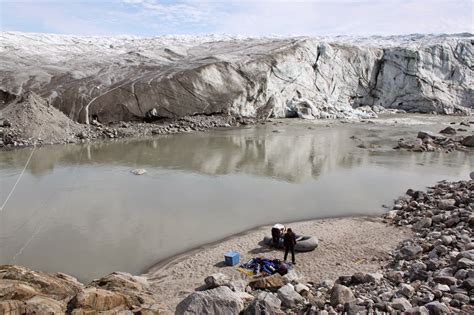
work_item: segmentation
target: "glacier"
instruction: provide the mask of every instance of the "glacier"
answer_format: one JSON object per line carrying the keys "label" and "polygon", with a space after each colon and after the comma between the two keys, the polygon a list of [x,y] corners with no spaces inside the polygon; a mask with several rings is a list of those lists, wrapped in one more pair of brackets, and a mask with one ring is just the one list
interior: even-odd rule
{"label": "glacier", "polygon": [[10,32],[1,32],[0,37],[0,110],[29,90],[39,95],[76,122],[89,123],[93,118],[103,123],[144,119],[173,118],[191,115],[227,114],[255,118],[282,117],[299,117],[308,119],[335,118],[372,118],[379,109],[392,109],[410,112],[470,115],[474,107],[473,84],[474,58],[473,54],[474,36],[470,34],[349,37],[266,37],[258,38],[223,35],[139,37],[131,36],[93,37]]}

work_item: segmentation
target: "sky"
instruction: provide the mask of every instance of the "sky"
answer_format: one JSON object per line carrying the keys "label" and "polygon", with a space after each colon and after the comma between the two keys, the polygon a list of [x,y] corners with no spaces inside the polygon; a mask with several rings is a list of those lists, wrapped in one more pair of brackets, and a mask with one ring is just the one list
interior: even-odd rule
{"label": "sky", "polygon": [[125,34],[143,36],[186,34],[228,34],[250,36],[279,35],[281,36],[298,35],[316,36],[321,35],[391,35],[419,33],[447,33],[474,32],[473,14],[474,8],[474,0],[308,0],[304,1],[292,0],[201,0],[61,0],[0,0],[0,30],[5,31],[15,31],[83,35],[120,35]]}

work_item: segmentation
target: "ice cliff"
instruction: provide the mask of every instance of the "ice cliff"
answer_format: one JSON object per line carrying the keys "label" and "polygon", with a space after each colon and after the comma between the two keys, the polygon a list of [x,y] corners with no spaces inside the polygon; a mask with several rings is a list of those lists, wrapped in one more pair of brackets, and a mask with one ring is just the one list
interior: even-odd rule
{"label": "ice cliff", "polygon": [[447,114],[469,114],[474,106],[473,88],[474,38],[472,34],[352,38],[346,37],[324,38],[243,38],[227,36],[170,36],[147,38],[129,37],[89,37],[3,32],[0,37],[0,110],[16,96],[28,91],[34,91],[74,120],[87,123],[92,118],[105,122],[142,118],[177,117],[186,115],[224,113],[253,117],[275,117],[332,118],[367,117],[374,113],[366,107],[401,109],[410,112],[433,112]]}

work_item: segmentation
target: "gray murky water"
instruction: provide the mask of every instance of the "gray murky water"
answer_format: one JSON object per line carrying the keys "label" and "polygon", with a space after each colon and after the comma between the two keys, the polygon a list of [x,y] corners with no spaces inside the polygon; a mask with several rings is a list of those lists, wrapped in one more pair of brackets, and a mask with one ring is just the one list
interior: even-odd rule
{"label": "gray murky water", "polygon": [[[380,206],[389,203],[408,188],[422,188],[439,180],[467,178],[474,165],[474,156],[469,153],[413,153],[391,150],[399,137],[415,135],[418,130],[437,130],[453,118],[425,117],[426,125],[420,126],[408,119],[406,124],[394,124],[392,119],[371,124],[287,121],[276,126],[272,123],[249,128],[158,137],[149,139],[42,147],[36,150],[22,178],[5,207],[0,213],[0,264],[11,263],[25,265],[37,270],[66,272],[86,281],[116,270],[139,273],[159,261],[184,251],[260,225],[325,217],[365,214],[376,215],[386,210]],[[31,149],[0,152],[0,203],[5,200],[27,160]],[[358,141],[349,138],[353,135],[380,146],[377,150],[357,149]],[[146,168],[147,175],[135,176],[129,172],[135,168]]]}

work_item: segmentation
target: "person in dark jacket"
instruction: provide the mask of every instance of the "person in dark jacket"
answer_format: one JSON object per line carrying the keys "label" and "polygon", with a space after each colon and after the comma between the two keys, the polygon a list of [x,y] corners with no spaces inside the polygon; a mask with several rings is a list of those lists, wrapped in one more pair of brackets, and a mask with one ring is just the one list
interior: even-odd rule
{"label": "person in dark jacket", "polygon": [[284,246],[285,248],[284,261],[286,261],[288,256],[289,251],[291,251],[292,257],[292,263],[295,264],[295,253],[294,249],[296,242],[296,236],[293,232],[291,228],[288,228],[287,231],[284,236]]}

